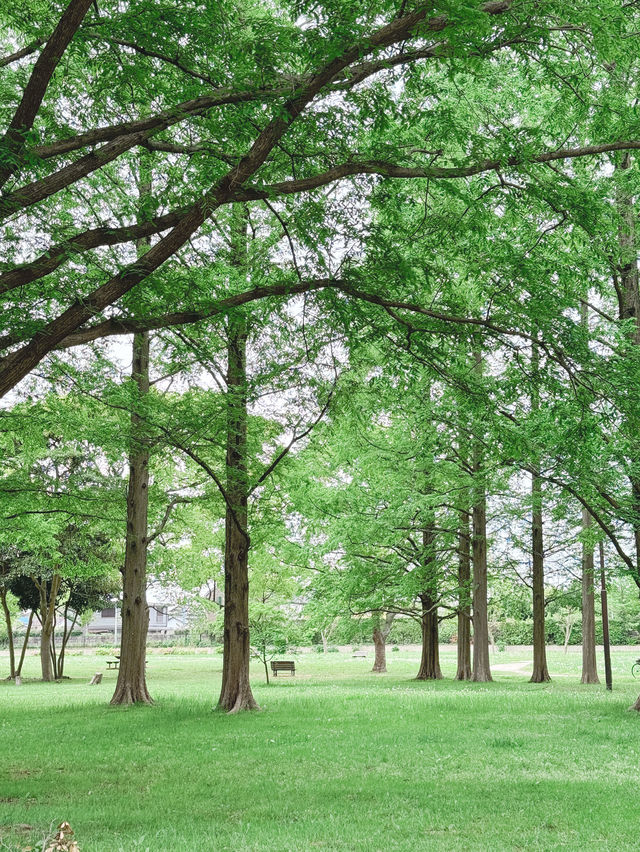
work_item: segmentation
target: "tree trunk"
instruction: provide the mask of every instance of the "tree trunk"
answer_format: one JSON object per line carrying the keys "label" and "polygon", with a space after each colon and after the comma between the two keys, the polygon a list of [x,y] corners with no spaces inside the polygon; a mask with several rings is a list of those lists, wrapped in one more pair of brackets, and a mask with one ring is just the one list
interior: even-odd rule
{"label": "tree trunk", "polygon": [[258,708],[250,687],[249,673],[250,651],[249,624],[249,600],[248,559],[250,543],[248,528],[247,429],[247,388],[246,361],[247,323],[244,315],[239,312],[229,316],[228,324],[226,500],[224,567],[225,571],[224,643],[222,685],[218,707],[231,713]]}
{"label": "tree trunk", "polygon": [[420,667],[416,679],[421,680],[442,679],[442,675],[439,662],[439,647],[437,601],[427,594],[421,594],[420,598],[422,611],[421,618],[421,627],[422,649]]}
{"label": "tree trunk", "polygon": [[16,675],[15,658],[15,652],[12,621],[10,611],[7,602],[7,590],[3,585],[0,589],[0,601],[4,614],[7,630],[9,655],[10,673],[9,678],[14,679]]}
{"label": "tree trunk", "polygon": [[137,398],[131,416],[131,445],[129,457],[129,481],[127,495],[127,520],[124,567],[120,656],[117,684],[111,701],[111,705],[128,705],[138,703],[153,703],[146,685],[145,665],[149,612],[146,596],[147,576],[149,450],[143,421],[138,410],[149,390],[149,335],[147,331],[134,334],[133,349],[132,378],[137,390]]}
{"label": "tree trunk", "polygon": [[458,604],[457,627],[457,668],[455,680],[471,680],[472,676],[471,659],[471,609],[470,604],[471,582],[470,533],[469,526],[470,516],[466,510],[461,510],[460,515],[460,523],[458,539]]}
{"label": "tree trunk", "polygon": [[422,536],[423,552],[422,561],[424,569],[424,590],[419,596],[421,604],[421,633],[422,647],[421,660],[417,680],[441,679],[442,675],[439,664],[438,593],[437,560],[435,550],[435,544],[436,536],[433,521],[423,531]]}
{"label": "tree trunk", "polygon": [[546,651],[544,574],[542,497],[542,480],[537,472],[532,475],[532,574],[533,596],[533,672],[529,682],[536,683],[547,682],[551,680],[547,666]]}
{"label": "tree trunk", "polygon": [[31,610],[29,619],[23,643],[19,662],[16,670],[15,677],[20,677],[23,664],[27,648],[33,621],[35,615],[35,611]]}
{"label": "tree trunk", "polygon": [[328,651],[328,637],[325,631],[321,630],[320,634],[323,647],[323,652],[325,655]]}
{"label": "tree trunk", "polygon": [[[482,449],[479,441],[475,439],[473,448],[474,500],[472,515],[473,595],[473,663],[472,680],[476,682],[492,682],[489,655],[488,594],[487,573],[486,506],[486,494],[482,476]],[[476,352],[476,365],[481,356]]]}
{"label": "tree trunk", "polygon": [[[581,684],[596,684],[600,682],[597,672],[595,633],[595,606],[594,583],[594,558],[593,547],[588,543],[584,543],[582,557],[582,673]],[[582,517],[583,529],[588,529],[591,525],[591,514],[583,508]]]}
{"label": "tree trunk", "polygon": [[[134,334],[132,349],[132,380],[135,386],[135,400],[131,413],[131,444],[129,450],[129,479],[127,495],[127,521],[123,578],[123,597],[121,611],[121,631],[120,660],[116,688],[111,701],[111,705],[149,704],[153,703],[146,684],[146,648],[149,619],[149,611],[146,594],[147,585],[148,529],[149,444],[146,434],[144,418],[141,414],[150,385],[149,371],[150,339],[148,331]],[[151,194],[153,175],[149,152],[140,152],[137,182],[139,206],[138,222],[143,218],[145,199]],[[150,237],[137,240],[136,247],[139,257],[149,249]],[[117,601],[115,601],[115,616],[117,625]]]}
{"label": "tree trunk", "polygon": [[57,663],[57,656],[55,638],[55,630],[57,625],[56,620],[55,611],[54,616],[53,627],[51,635],[50,651],[51,657],[51,664],[54,675],[54,679],[57,680],[59,679],[59,675]]}
{"label": "tree trunk", "polygon": [[377,673],[384,673],[387,671],[386,664],[386,642],[396,613],[385,613],[384,619],[378,618],[373,631],[373,638],[375,653],[375,657],[372,672]]}
{"label": "tree trunk", "polygon": [[64,624],[60,650],[58,655],[57,668],[57,676],[61,679],[64,675],[64,671],[66,648],[70,637],[78,618],[77,613],[74,613],[74,617],[69,625],[68,616],[69,607],[67,602],[64,611]]}
{"label": "tree trunk", "polygon": [[[620,250],[619,267],[619,282],[614,276],[614,285],[618,299],[619,316],[620,320],[634,320],[630,338],[633,346],[640,346],[640,284],[637,257],[636,234],[636,212],[633,196],[624,191],[619,191],[617,197],[617,207],[621,218],[618,233],[618,241]],[[633,578],[640,589],[640,478],[633,472],[630,476],[633,519],[632,523],[634,536],[636,563]],[[617,168],[624,171],[632,168],[633,160],[630,153],[625,151]],[[640,453],[640,449],[636,443],[631,452],[632,470],[636,468],[636,461]],[[629,430],[634,436],[638,434],[638,424],[628,423]],[[640,695],[631,709],[640,710]],[[584,599],[584,572],[583,574],[583,601]]]}
{"label": "tree trunk", "polygon": [[38,590],[40,597],[41,631],[40,644],[40,653],[42,680],[46,682],[53,682],[55,678],[51,652],[53,631],[55,626],[55,604],[61,581],[60,575],[53,574],[49,588],[47,580],[32,578]]}
{"label": "tree trunk", "polygon": [[605,681],[607,690],[612,690],[612,675],[610,645],[609,620],[605,569],[604,548],[602,539],[599,543],[600,569],[601,591],[601,603],[604,657],[605,669]]}

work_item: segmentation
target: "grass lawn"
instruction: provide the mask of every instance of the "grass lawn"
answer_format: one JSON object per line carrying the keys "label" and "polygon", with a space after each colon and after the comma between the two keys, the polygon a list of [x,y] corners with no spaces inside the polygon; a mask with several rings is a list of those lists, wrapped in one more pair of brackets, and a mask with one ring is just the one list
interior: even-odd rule
{"label": "grass lawn", "polygon": [[[629,666],[638,653],[631,649],[614,651],[614,693],[601,686],[580,686],[580,649],[550,652],[551,685],[528,685],[525,667],[514,665],[530,658],[528,648],[494,654],[494,684],[454,683],[455,647],[442,648],[443,682],[415,682],[419,654],[415,648],[388,654],[389,674],[371,675],[372,655],[356,660],[348,653],[298,655],[296,678],[279,678],[267,688],[260,665],[253,668],[254,693],[264,711],[231,717],[211,711],[220,683],[220,655],[149,655],[148,680],[155,707],[109,708],[116,672],[107,672],[103,657],[74,655],[67,658],[69,681],[47,685],[29,680],[20,687],[3,681],[0,686],[0,849],[23,849],[63,819],[72,824],[81,852],[232,850],[355,850],[362,852],[421,850],[639,849],[640,843],[638,772],[640,763],[640,716],[626,711],[640,690],[640,681],[632,681]],[[88,678],[98,669],[105,672],[101,686],[88,686]],[[23,674],[36,677],[38,660],[30,656]]]}

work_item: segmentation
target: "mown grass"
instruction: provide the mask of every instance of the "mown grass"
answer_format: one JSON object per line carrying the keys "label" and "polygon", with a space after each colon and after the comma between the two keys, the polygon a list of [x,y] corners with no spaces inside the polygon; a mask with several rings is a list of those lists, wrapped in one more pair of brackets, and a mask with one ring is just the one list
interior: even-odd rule
{"label": "mown grass", "polygon": [[[389,653],[389,674],[369,674],[372,659],[353,659],[350,653],[298,656],[297,676],[266,687],[259,665],[253,671],[256,697],[264,711],[232,717],[211,710],[220,685],[220,655],[151,655],[148,675],[155,707],[108,708],[116,673],[106,672],[101,686],[87,685],[92,672],[105,669],[103,657],[71,656],[67,664],[72,679],[60,684],[0,684],[0,836],[6,849],[22,849],[64,818],[72,824],[82,852],[230,850],[353,850],[359,852],[401,850],[638,849],[640,717],[626,711],[640,689],[629,673],[633,650],[614,653],[615,692],[579,684],[580,658],[576,650],[550,653],[552,684],[530,685],[524,672],[496,671],[493,685],[454,683],[455,649],[444,648],[444,682],[416,683],[417,650]],[[528,660],[529,651],[520,649],[495,654],[496,666]],[[37,658],[29,658],[25,675],[37,675]]]}

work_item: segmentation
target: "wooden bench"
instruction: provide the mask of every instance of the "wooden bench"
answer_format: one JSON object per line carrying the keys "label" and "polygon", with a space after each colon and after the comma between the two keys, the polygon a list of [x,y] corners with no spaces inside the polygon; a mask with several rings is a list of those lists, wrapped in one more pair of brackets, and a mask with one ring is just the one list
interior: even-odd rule
{"label": "wooden bench", "polygon": [[278,672],[289,672],[291,676],[295,676],[295,661],[271,661],[271,669],[274,677],[277,677]]}
{"label": "wooden bench", "polygon": [[366,658],[367,656],[366,652],[354,652],[352,655],[353,658]]}
{"label": "wooden bench", "polygon": [[120,660],[118,659],[114,659],[116,660],[106,660],[108,669],[118,669]]}

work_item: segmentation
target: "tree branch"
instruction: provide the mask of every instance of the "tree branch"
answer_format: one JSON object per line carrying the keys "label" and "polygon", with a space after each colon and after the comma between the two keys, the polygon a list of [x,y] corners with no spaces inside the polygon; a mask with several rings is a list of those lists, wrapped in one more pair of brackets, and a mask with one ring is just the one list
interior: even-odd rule
{"label": "tree branch", "polygon": [[0,149],[5,149],[3,159],[7,164],[0,168],[0,189],[8,179],[19,166],[25,146],[25,135],[32,127],[51,79],[61,58],[84,18],[94,0],[71,0],[53,33],[47,42],[35,64],[19,105],[0,144]]}

